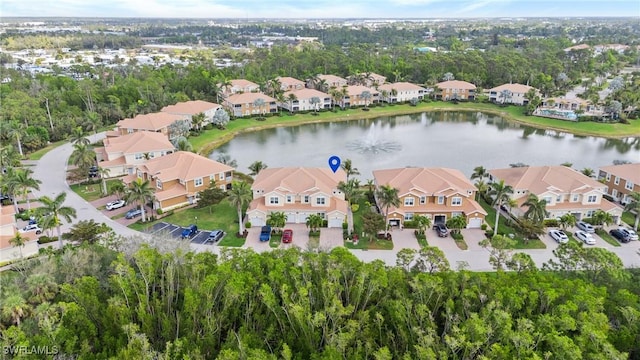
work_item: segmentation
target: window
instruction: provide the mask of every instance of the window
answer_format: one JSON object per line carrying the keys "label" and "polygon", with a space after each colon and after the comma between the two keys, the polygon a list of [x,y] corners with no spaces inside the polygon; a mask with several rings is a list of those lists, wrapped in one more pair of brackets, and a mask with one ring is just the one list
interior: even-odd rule
{"label": "window", "polygon": [[611,175],[612,174],[608,173],[606,175],[606,180],[607,182],[610,181],[611,177]]}
{"label": "window", "polygon": [[127,131],[127,133],[131,134],[132,133],[135,131],[131,128],[128,128]]}
{"label": "window", "polygon": [[324,212],[320,212],[316,214],[318,215],[323,219],[325,219],[325,214]]}
{"label": "window", "polygon": [[421,196],[420,199],[420,204],[426,204],[426,196]]}
{"label": "window", "polygon": [[291,195],[287,195],[286,198],[286,202],[288,203],[292,203],[293,201],[293,196]]}
{"label": "window", "polygon": [[595,195],[589,195],[587,201],[589,203],[595,203],[597,199],[597,196]]}
{"label": "window", "polygon": [[614,184],[617,185],[619,184],[620,180],[620,178],[616,176],[614,180]]}
{"label": "window", "polygon": [[412,197],[406,197],[404,200],[404,205],[407,206],[414,206],[414,198]]}
{"label": "window", "polygon": [[144,158],[144,155],[141,153],[136,153],[134,157],[136,161],[137,160],[140,160]]}
{"label": "window", "polygon": [[316,204],[319,205],[325,205],[326,199],[323,197],[319,197],[317,198],[316,199]]}
{"label": "window", "polygon": [[304,204],[305,203],[309,203],[309,196],[307,195],[305,195],[303,199]]}
{"label": "window", "polygon": [[617,198],[618,192],[616,189],[613,189],[611,193],[612,197]]}
{"label": "window", "polygon": [[558,203],[562,202],[562,196],[560,195],[559,194],[556,198],[556,203]]}
{"label": "window", "polygon": [[154,152],[150,152],[148,153],[149,159],[153,159],[155,157],[155,153]]}
{"label": "window", "polygon": [[547,204],[551,204],[552,200],[552,197],[548,196],[544,196],[546,197],[543,197],[543,199],[546,203]]}
{"label": "window", "polygon": [[411,221],[413,219],[414,215],[414,213],[406,213],[404,216],[404,220],[407,221]]}
{"label": "window", "polygon": [[629,190],[633,190],[634,185],[635,184],[627,180],[625,185],[625,189]]}
{"label": "window", "polygon": [[224,180],[224,173],[222,172],[218,174],[219,181],[220,180]]}
{"label": "window", "polygon": [[194,184],[197,188],[198,187],[203,185],[203,178],[197,178],[195,179],[194,180]]}
{"label": "window", "polygon": [[215,175],[210,175],[209,178],[211,183],[213,183],[215,180]]}
{"label": "window", "polygon": [[573,196],[573,200],[571,201],[575,202],[578,202],[579,200],[579,195],[575,194]]}
{"label": "window", "polygon": [[269,198],[271,199],[269,200],[270,204],[279,204],[279,198],[274,196]]}
{"label": "window", "polygon": [[588,211],[587,212],[587,217],[593,217],[593,216],[595,212],[595,210],[590,210]]}
{"label": "window", "polygon": [[158,189],[162,189],[162,184],[161,180],[157,179],[156,180],[156,185]]}
{"label": "window", "polygon": [[460,197],[453,197],[451,203],[452,206],[461,206],[462,204],[462,198]]}
{"label": "window", "polygon": [[444,196],[438,196],[438,204],[444,204]]}

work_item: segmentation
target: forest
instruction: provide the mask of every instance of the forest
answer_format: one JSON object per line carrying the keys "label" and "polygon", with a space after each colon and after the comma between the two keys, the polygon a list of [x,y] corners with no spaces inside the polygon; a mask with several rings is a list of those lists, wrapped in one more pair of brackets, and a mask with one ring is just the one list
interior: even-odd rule
{"label": "forest", "polygon": [[[398,260],[398,266],[388,268],[380,260],[365,264],[344,248],[337,248],[328,253],[287,249],[258,254],[248,250],[222,250],[221,254],[188,252],[179,246],[170,250],[165,239],[154,239],[164,250],[130,240],[119,252],[100,245],[85,244],[20,262],[11,271],[0,274],[1,321],[0,340],[6,355],[8,350],[18,359],[48,358],[52,356],[19,355],[19,349],[48,349],[58,355],[82,359],[416,359],[638,359],[640,327],[639,272],[605,264],[574,251],[560,251],[553,262],[540,271],[533,266],[511,267],[515,270],[486,273],[449,270],[439,253],[426,250],[412,262]],[[576,262],[593,265],[573,272]]]}

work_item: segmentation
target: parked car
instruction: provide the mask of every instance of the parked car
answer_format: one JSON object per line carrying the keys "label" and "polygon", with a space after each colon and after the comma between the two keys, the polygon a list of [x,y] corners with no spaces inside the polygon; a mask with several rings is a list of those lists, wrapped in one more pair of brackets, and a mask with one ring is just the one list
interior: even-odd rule
{"label": "parked car", "polygon": [[626,233],[629,238],[633,241],[637,241],[639,238],[637,233],[632,229],[623,228],[619,228],[622,232]]}
{"label": "parked car", "polygon": [[205,243],[209,242],[213,242],[213,243],[217,242],[223,238],[224,234],[225,233],[221,230],[214,230],[212,231],[211,231],[208,237],[205,241]]}
{"label": "parked car", "polygon": [[259,236],[260,241],[269,241],[271,237],[271,226],[263,226],[261,229],[260,238]]}
{"label": "parked car", "polygon": [[283,231],[282,238],[282,242],[285,243],[291,243],[293,238],[293,230],[291,229],[286,229]]}
{"label": "parked car", "polygon": [[109,210],[113,210],[124,207],[126,203],[124,200],[115,200],[117,201],[110,202],[106,204],[106,209]]}
{"label": "parked car", "polygon": [[36,224],[29,224],[20,230],[21,233],[23,233],[35,231],[36,234],[40,234],[42,233],[42,229]]}
{"label": "parked car", "polygon": [[569,241],[568,237],[563,231],[559,230],[550,230],[549,233],[550,237],[558,243],[562,244],[566,244]]}
{"label": "parked car", "polygon": [[623,243],[627,243],[631,241],[631,240],[627,234],[619,229],[613,229],[609,231],[609,233],[610,235],[615,238],[619,241]]}
{"label": "parked car", "polygon": [[93,178],[94,177],[98,177],[98,167],[94,165],[90,167],[88,172],[88,176]]}
{"label": "parked car", "polygon": [[134,218],[142,215],[142,211],[138,208],[135,208],[128,211],[125,216],[126,219],[132,219]]}
{"label": "parked car", "polygon": [[592,234],[586,232],[581,230],[577,230],[574,235],[578,239],[584,243],[588,245],[595,245],[596,241]]}
{"label": "parked car", "polygon": [[185,228],[184,228],[181,234],[181,238],[185,239],[188,238],[195,236],[198,230],[197,226],[194,224],[192,224]]}
{"label": "parked car", "polygon": [[437,233],[439,237],[447,237],[449,232],[449,231],[445,224],[439,223],[438,223],[433,226],[433,231],[434,229]]}
{"label": "parked car", "polygon": [[582,221],[578,221],[576,224],[576,225],[579,229],[584,231],[588,233],[595,233],[595,228],[590,224]]}

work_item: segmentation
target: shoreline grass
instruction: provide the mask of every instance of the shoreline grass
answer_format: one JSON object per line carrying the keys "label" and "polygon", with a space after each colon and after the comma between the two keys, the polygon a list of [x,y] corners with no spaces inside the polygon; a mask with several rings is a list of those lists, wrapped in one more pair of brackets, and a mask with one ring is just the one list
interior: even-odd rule
{"label": "shoreline grass", "polygon": [[450,111],[477,111],[500,116],[509,121],[534,128],[569,133],[581,136],[593,136],[607,138],[622,138],[640,136],[640,120],[631,120],[629,124],[614,123],[576,122],[523,115],[523,107],[513,105],[505,107],[487,103],[455,103],[437,101],[420,103],[416,106],[402,104],[372,107],[366,112],[359,108],[321,112],[314,115],[310,113],[304,114],[293,114],[282,112],[278,115],[269,117],[263,121],[258,121],[253,118],[239,118],[229,122],[225,130],[214,129],[204,131],[200,135],[188,138],[195,150],[202,155],[207,156],[218,147],[228,142],[240,134],[280,127],[295,126],[317,123],[369,119],[386,116],[396,116],[427,112]]}

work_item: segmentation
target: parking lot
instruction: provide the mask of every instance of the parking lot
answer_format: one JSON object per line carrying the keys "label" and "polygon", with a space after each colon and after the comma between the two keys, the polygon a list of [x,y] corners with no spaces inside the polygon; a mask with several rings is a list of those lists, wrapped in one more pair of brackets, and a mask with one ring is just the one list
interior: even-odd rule
{"label": "parking lot", "polygon": [[[150,228],[146,230],[147,233],[154,234],[164,234],[173,238],[177,239],[181,239],[181,234],[184,228],[180,226],[164,222],[160,222],[155,224]],[[202,231],[198,230],[195,235],[190,238],[190,242],[194,244],[204,244],[215,245],[212,243],[207,241],[211,231]]]}

